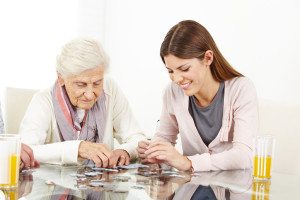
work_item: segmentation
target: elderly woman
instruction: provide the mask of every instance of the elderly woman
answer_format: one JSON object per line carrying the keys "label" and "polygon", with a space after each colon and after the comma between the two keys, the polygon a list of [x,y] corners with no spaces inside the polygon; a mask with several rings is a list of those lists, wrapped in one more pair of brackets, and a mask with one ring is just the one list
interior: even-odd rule
{"label": "elderly woman", "polygon": [[[20,128],[20,132],[22,136],[22,141],[30,146],[33,150],[36,159],[42,163],[63,164],[74,164],[86,159],[92,160],[97,167],[113,167],[119,165],[129,164],[130,159],[136,156],[136,147],[139,140],[144,139],[144,135],[141,131],[130,109],[129,104],[125,97],[114,81],[109,78],[104,76],[108,66],[108,60],[104,51],[98,42],[89,38],[78,38],[66,44],[63,48],[61,53],[57,58],[57,80],[51,88],[39,92],[35,94],[22,121]],[[114,138],[118,139],[119,143],[121,144],[118,148],[114,148]]]}

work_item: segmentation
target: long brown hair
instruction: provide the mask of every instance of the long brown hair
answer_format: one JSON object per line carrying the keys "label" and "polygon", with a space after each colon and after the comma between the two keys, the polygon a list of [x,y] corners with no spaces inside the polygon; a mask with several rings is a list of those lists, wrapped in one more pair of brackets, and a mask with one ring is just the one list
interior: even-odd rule
{"label": "long brown hair", "polygon": [[180,22],[171,28],[165,37],[160,49],[160,55],[163,62],[165,63],[164,57],[171,54],[179,58],[186,59],[197,58],[202,60],[206,51],[209,50],[213,51],[214,57],[212,64],[210,66],[213,78],[217,81],[220,82],[236,77],[243,75],[234,69],[227,61],[223,56],[217,47],[217,46],[209,32],[202,25],[195,21],[191,20],[186,20]]}

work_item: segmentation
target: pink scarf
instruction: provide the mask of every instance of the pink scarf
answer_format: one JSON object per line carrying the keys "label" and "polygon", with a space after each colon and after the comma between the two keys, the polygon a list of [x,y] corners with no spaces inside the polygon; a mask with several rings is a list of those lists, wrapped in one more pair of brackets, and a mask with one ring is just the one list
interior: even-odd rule
{"label": "pink scarf", "polygon": [[104,134],[106,118],[107,114],[105,104],[105,95],[103,91],[101,96],[99,98],[95,103],[91,109],[85,111],[85,115],[81,123],[76,112],[76,107],[73,106],[70,101],[64,86],[60,86],[57,80],[52,89],[52,99],[56,120],[62,141],[71,140],[82,140],[96,142],[102,142]]}

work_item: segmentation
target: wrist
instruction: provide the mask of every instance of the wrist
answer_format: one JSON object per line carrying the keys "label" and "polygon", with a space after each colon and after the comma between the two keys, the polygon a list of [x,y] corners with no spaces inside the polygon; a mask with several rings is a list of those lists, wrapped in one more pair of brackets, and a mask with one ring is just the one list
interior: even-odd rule
{"label": "wrist", "polygon": [[83,157],[81,158],[85,157],[82,155],[84,155],[86,150],[86,146],[88,145],[88,142],[84,141],[81,141],[78,148],[78,157]]}

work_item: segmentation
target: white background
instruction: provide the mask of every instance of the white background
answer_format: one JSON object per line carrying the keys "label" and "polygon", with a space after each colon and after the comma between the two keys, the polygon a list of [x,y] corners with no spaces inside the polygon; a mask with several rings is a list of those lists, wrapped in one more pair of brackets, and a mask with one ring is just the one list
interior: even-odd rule
{"label": "white background", "polygon": [[51,86],[55,79],[55,60],[60,48],[64,43],[77,36],[87,35],[95,37],[101,41],[109,55],[111,60],[110,73],[124,91],[138,120],[148,135],[153,134],[157,120],[160,114],[162,92],[169,80],[168,75],[159,56],[160,45],[165,35],[170,28],[181,20],[190,19],[196,20],[207,28],[215,40],[220,50],[230,63],[239,71],[252,79],[256,87],[260,99],[269,99],[286,104],[300,104],[299,88],[300,46],[300,1],[294,0],[254,0],[250,1],[242,0],[212,1],[190,0],[181,1],[177,0],[144,1],[140,0],[34,0],[20,1],[12,0],[8,1],[0,0],[0,86],[1,92],[7,86],[38,89]]}

